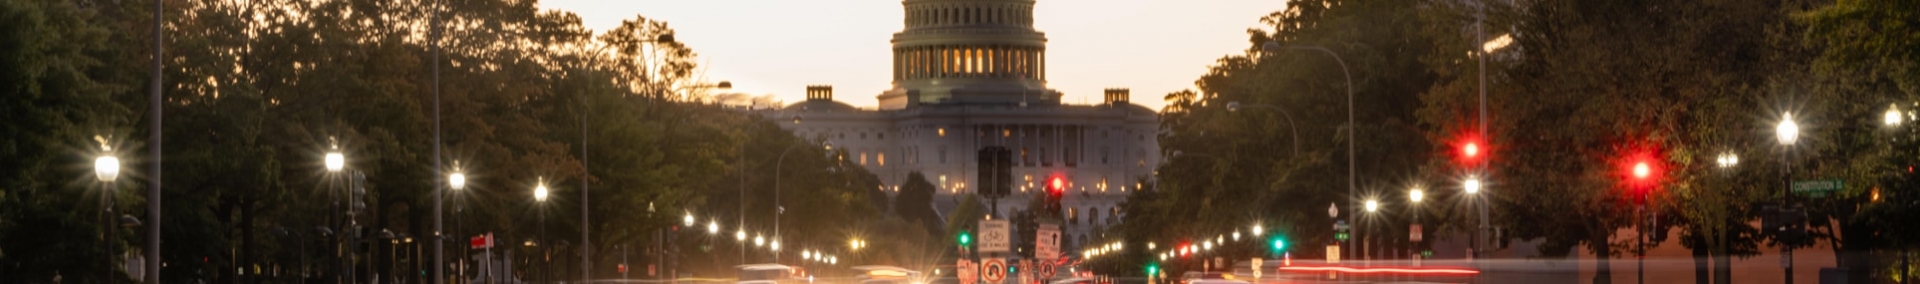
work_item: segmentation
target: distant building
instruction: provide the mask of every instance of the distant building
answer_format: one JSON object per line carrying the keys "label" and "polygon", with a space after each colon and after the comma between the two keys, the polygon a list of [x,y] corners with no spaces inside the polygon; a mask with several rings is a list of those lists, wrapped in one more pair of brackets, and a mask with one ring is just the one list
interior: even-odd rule
{"label": "distant building", "polygon": [[808,86],[806,100],[766,113],[801,137],[823,141],[879,176],[889,192],[896,192],[910,172],[919,171],[940,189],[935,208],[944,215],[952,210],[964,194],[973,194],[978,180],[977,152],[984,147],[999,146],[1013,151],[1015,191],[999,202],[1000,215],[1025,209],[1033,194],[1042,193],[1045,180],[1057,176],[1067,180],[1069,190],[1062,201],[1066,247],[1070,249],[1086,243],[1094,227],[1116,225],[1122,217],[1118,206],[1141,178],[1149,178],[1159,162],[1157,139],[1158,113],[1130,102],[1128,89],[1106,89],[1103,103],[1088,105],[1063,104],[1060,92],[1045,87],[1045,36],[1032,28],[1033,0],[905,0],[906,29],[893,37],[893,88],[877,95],[879,109],[860,109],[834,100],[832,86]]}

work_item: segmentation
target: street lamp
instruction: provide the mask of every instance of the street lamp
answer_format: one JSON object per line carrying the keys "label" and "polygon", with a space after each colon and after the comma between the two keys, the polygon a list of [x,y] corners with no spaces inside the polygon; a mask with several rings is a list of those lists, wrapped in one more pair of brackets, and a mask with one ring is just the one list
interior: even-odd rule
{"label": "street lamp", "polygon": [[[467,179],[459,162],[454,160],[453,167],[454,171],[448,175],[447,186],[454,191],[462,191],[466,183]],[[456,215],[454,235],[463,236],[460,215],[462,211],[462,207],[460,203],[456,202],[454,212]],[[439,264],[443,260],[439,255],[444,253],[442,242],[435,241],[435,250],[436,256],[433,263]],[[436,235],[442,224],[436,220]],[[435,270],[439,273],[444,273],[443,269],[436,265]],[[461,263],[464,268],[465,259],[463,258],[456,263]],[[440,218],[441,213],[436,210],[436,219]],[[437,210],[441,204],[438,200],[435,205]],[[436,198],[444,198],[437,195]],[[465,278],[463,274],[461,278]]]}
{"label": "street lamp", "polygon": [[[1794,119],[1791,112],[1784,112],[1781,120],[1775,128],[1777,141],[1786,148],[1787,162],[1782,163],[1785,171],[1783,178],[1788,180],[1788,185],[1782,199],[1790,201],[1792,196],[1791,189],[1792,167],[1791,151],[1799,136],[1800,128],[1798,124]],[[1792,283],[1793,275],[1793,252],[1791,244],[1782,244],[1781,248],[1783,256],[1784,278],[1787,283]],[[1786,201],[1781,205],[1788,205]]]}
{"label": "street lamp", "polygon": [[[543,206],[549,195],[549,191],[542,176],[533,193],[535,201]],[[552,273],[551,268],[551,247],[542,245],[541,248],[543,254],[542,261],[545,266],[542,277],[544,279],[549,279]],[[536,210],[539,222],[540,240],[539,242],[546,243],[545,218],[544,210]]]}
{"label": "street lamp", "polygon": [[1723,153],[1716,157],[1716,162],[1720,168],[1730,168],[1738,164],[1738,156],[1733,153],[1729,152],[1727,153]]}
{"label": "street lamp", "polygon": [[101,143],[101,153],[94,161],[94,171],[96,179],[102,183],[102,207],[104,211],[103,218],[108,221],[101,223],[107,229],[102,241],[108,249],[105,255],[106,264],[109,268],[107,273],[111,274],[114,270],[114,254],[117,249],[112,240],[117,236],[117,231],[112,223],[114,212],[113,207],[114,183],[117,179],[121,165],[117,157],[113,156],[111,148],[101,136],[95,136]]}
{"label": "street lamp", "polygon": [[1420,203],[1424,198],[1424,190],[1420,188],[1412,188],[1409,193],[1409,200],[1416,204]]}
{"label": "street lamp", "polygon": [[1901,111],[1897,108],[1897,104],[1890,104],[1888,110],[1884,114],[1884,124],[1887,126],[1897,126],[1902,123],[1902,115]]}
{"label": "street lamp", "polygon": [[[1276,41],[1269,41],[1263,44],[1263,51],[1270,53],[1276,53],[1283,49],[1308,49],[1320,51],[1334,58],[1341,67],[1346,80],[1347,98],[1347,126],[1349,130],[1348,137],[1358,137],[1357,128],[1354,122],[1354,106],[1353,102],[1354,96],[1350,72],[1344,61],[1339,55],[1324,47],[1318,46],[1284,46]],[[1357,185],[1357,172],[1356,168],[1357,160],[1356,156],[1355,139],[1349,138],[1347,150],[1349,159],[1348,167],[1349,171],[1348,179],[1349,183],[1348,194],[1350,202],[1355,196]]]}

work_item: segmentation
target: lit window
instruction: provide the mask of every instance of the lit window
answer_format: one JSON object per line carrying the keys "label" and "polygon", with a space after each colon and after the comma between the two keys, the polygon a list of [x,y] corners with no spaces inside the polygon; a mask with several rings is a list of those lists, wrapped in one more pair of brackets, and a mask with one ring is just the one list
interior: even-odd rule
{"label": "lit window", "polygon": [[879,152],[881,153],[877,153],[877,162],[879,166],[884,166],[886,165],[886,161],[885,157],[884,152]]}
{"label": "lit window", "polygon": [[860,165],[865,166],[867,163],[867,153],[863,152],[861,152],[858,160]]}
{"label": "lit window", "polygon": [[946,132],[944,128],[940,128],[936,130],[939,137],[945,137]]}

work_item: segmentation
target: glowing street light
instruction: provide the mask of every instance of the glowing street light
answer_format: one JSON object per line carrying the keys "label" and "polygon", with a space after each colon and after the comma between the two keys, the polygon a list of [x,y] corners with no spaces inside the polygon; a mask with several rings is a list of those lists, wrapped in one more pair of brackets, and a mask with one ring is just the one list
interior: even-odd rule
{"label": "glowing street light", "polygon": [[754,238],[754,243],[756,247],[763,246],[765,245],[765,240],[764,236],[758,235],[757,234]]}
{"label": "glowing street light", "polygon": [[325,168],[330,172],[338,172],[344,168],[344,156],[339,150],[337,144],[330,145],[329,151],[324,156],[324,160]]}
{"label": "glowing street light", "polygon": [[455,190],[459,190],[463,189],[466,182],[466,177],[463,173],[459,172],[455,172],[448,175],[448,184],[451,188]]}
{"label": "glowing street light", "polygon": [[1902,123],[1902,112],[1898,109],[1896,104],[1890,104],[1888,110],[1884,114],[1884,124],[1887,126],[1897,126]]}
{"label": "glowing street light", "polygon": [[1409,191],[1409,199],[1414,203],[1420,203],[1424,198],[1424,190],[1420,188],[1415,188]]}
{"label": "glowing street light", "polygon": [[544,184],[543,180],[535,189],[533,193],[536,201],[545,202],[549,194],[548,187]]}
{"label": "glowing street light", "polygon": [[1379,207],[1379,202],[1376,200],[1370,200],[1365,201],[1364,205],[1365,209],[1368,213],[1373,213],[1377,211]]}
{"label": "glowing street light", "polygon": [[1776,133],[1776,137],[1780,144],[1785,145],[1794,145],[1799,135],[1800,129],[1799,125],[1794,120],[1792,115],[1789,111],[1788,113],[1783,113],[1782,120],[1775,128]]}
{"label": "glowing street light", "polygon": [[736,231],[735,237],[737,242],[738,241],[744,241],[746,237],[746,232],[743,231],[745,230],[738,230],[740,231]]}
{"label": "glowing street light", "polygon": [[1735,154],[1730,152],[1728,153],[1723,153],[1717,156],[1716,163],[1722,168],[1730,168],[1738,164],[1739,160],[1738,156]]}
{"label": "glowing street light", "polygon": [[692,226],[696,224],[696,221],[694,216],[690,213],[688,213],[683,217],[683,221],[686,226]]}
{"label": "glowing street light", "polygon": [[1481,185],[1481,180],[1477,177],[1470,177],[1463,182],[1463,187],[1464,191],[1468,194],[1476,194],[1480,191]]}
{"label": "glowing street light", "polygon": [[710,221],[710,222],[707,226],[707,230],[709,235],[717,234],[719,227],[718,229],[717,221]]}
{"label": "glowing street light", "polygon": [[119,160],[110,154],[103,154],[95,159],[94,163],[96,178],[100,181],[110,183],[116,181],[119,174],[121,164]]}
{"label": "glowing street light", "polygon": [[1642,161],[1635,164],[1632,169],[1632,173],[1636,179],[1644,180],[1650,176],[1651,172],[1650,166],[1646,162]]}
{"label": "glowing street light", "polygon": [[1263,227],[1261,224],[1256,224],[1252,226],[1252,230],[1251,235],[1257,237],[1262,236],[1264,232]]}

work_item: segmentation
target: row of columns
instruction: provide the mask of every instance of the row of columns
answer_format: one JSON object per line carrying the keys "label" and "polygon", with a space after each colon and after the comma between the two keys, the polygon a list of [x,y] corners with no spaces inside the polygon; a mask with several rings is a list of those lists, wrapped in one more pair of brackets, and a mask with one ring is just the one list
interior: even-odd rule
{"label": "row of columns", "polygon": [[908,9],[905,24],[909,27],[944,25],[998,24],[1007,25],[1030,26],[1032,22],[1031,5],[1013,4],[990,5],[978,4],[950,4],[948,5],[916,5]]}
{"label": "row of columns", "polygon": [[1039,80],[1045,80],[1044,49],[1036,47],[1006,46],[926,46],[897,48],[894,53],[894,80],[949,78],[1015,78]]}

